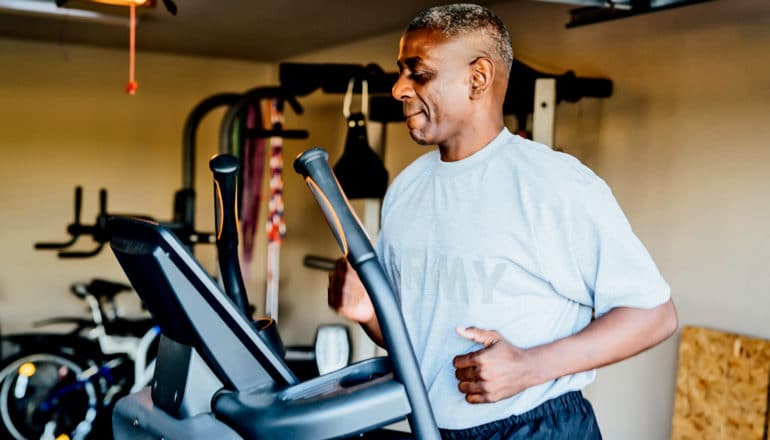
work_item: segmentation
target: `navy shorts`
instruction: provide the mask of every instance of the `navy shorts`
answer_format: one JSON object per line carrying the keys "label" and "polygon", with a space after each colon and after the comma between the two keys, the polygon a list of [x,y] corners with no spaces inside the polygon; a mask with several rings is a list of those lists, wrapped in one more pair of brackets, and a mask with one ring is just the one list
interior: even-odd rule
{"label": "navy shorts", "polygon": [[442,439],[451,440],[601,440],[601,436],[592,406],[582,395],[581,391],[573,391],[545,402],[539,406],[525,413],[471,428],[459,430],[440,429]]}

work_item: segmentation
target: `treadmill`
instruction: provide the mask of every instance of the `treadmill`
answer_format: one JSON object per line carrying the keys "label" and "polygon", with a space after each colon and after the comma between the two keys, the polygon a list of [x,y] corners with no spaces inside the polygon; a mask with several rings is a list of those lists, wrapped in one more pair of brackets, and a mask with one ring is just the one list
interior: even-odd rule
{"label": "treadmill", "polygon": [[310,148],[294,161],[294,169],[304,177],[343,253],[359,275],[371,297],[389,355],[363,361],[302,383],[297,379],[280,356],[172,233],[155,223],[139,219],[117,218],[110,220],[111,248],[135,289],[162,330],[155,375],[150,387],[120,399],[113,412],[113,432],[116,439],[272,439],[405,438],[402,434],[379,429],[406,418],[411,428],[410,438],[435,440],[440,438],[415,356],[395,297],[367,236],[349,204],[328,164],[328,154],[320,148]]}

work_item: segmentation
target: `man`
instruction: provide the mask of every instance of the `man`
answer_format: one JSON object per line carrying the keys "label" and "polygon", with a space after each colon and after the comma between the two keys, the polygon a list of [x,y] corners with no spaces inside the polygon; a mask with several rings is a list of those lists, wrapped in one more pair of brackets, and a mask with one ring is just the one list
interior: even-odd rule
{"label": "man", "polygon": [[[438,424],[445,438],[502,438],[601,439],[591,406],[579,391],[594,379],[596,368],[625,359],[661,342],[676,330],[677,319],[666,282],[632,230],[606,184],[575,158],[511,134],[504,126],[502,107],[513,57],[508,32],[498,16],[478,5],[450,5],[430,8],[414,18],[401,38],[398,59],[400,75],[391,92],[402,103],[410,135],[418,144],[439,146],[412,163],[394,180],[383,203],[381,232],[376,245],[378,256],[400,300],[402,310]],[[382,337],[369,298],[354,271],[344,262],[330,278],[329,302],[341,315],[360,323],[373,339],[381,345]]]}

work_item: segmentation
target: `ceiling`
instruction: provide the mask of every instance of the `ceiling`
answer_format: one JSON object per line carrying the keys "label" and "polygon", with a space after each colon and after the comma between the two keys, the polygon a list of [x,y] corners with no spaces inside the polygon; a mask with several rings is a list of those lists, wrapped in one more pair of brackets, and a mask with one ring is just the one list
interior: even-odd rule
{"label": "ceiling", "polygon": [[[375,1],[327,0],[174,0],[179,10],[175,17],[166,11],[161,2],[154,9],[138,8],[139,22],[137,26],[136,42],[138,50],[145,50],[266,61],[275,61],[329,46],[401,29],[421,9],[436,4],[436,0],[397,0]],[[128,8],[111,6],[94,8],[100,12],[123,16],[127,19],[111,24],[84,21],[64,16],[48,16],[12,11],[2,6],[15,1],[0,0],[0,36],[5,37],[95,45],[109,47],[126,47],[128,43]],[[55,10],[54,0],[24,0],[24,2],[48,3]],[[80,7],[87,3],[82,0],[70,0],[69,5]],[[492,2],[480,0],[481,5]]]}
{"label": "ceiling", "polygon": [[[136,45],[139,50],[275,62],[318,49],[402,29],[420,9],[442,2],[435,0],[397,0],[375,1],[329,0],[173,0],[179,10],[175,17],[162,6],[170,0],[149,0],[157,6],[136,8],[139,19],[136,35]],[[128,44],[128,8],[124,6],[105,6],[92,2],[106,0],[0,0],[0,37],[4,37],[125,48]],[[572,15],[567,27],[576,26],[714,0],[528,0],[549,3],[561,3],[566,17]],[[488,5],[497,2],[528,1],[524,0],[475,0],[481,4]],[[101,16],[86,18],[85,14],[96,14]],[[57,7],[55,3],[65,3],[64,7]]]}

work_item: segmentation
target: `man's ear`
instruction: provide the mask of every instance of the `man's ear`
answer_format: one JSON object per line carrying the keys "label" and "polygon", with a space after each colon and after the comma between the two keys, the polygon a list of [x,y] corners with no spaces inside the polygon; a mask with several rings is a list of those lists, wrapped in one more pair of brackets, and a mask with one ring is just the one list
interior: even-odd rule
{"label": "man's ear", "polygon": [[469,95],[471,99],[477,99],[484,95],[491,87],[493,83],[495,75],[495,66],[491,59],[484,57],[479,57],[470,64],[471,72],[470,91]]}

